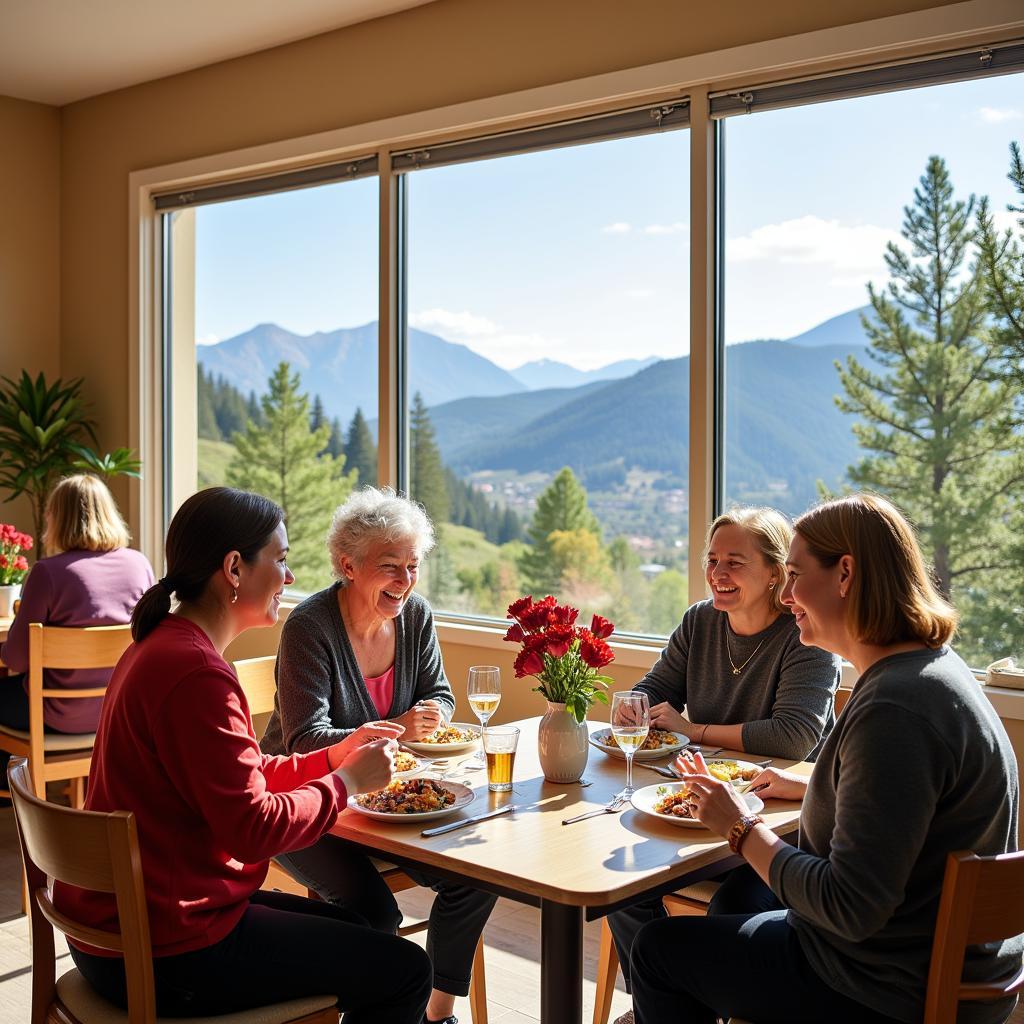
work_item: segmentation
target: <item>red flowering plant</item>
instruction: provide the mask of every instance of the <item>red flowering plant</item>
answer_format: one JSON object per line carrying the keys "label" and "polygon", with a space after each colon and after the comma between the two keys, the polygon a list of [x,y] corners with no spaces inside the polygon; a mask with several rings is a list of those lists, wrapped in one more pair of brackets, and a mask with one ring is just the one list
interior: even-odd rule
{"label": "red flowering plant", "polygon": [[21,552],[31,550],[34,538],[17,530],[12,524],[0,524],[0,586],[17,585],[23,581],[29,569],[28,561]]}
{"label": "red flowering plant", "polygon": [[509,605],[508,614],[513,622],[503,639],[523,645],[514,662],[516,678],[535,676],[541,684],[533,688],[551,702],[564,704],[578,722],[584,722],[588,709],[596,702],[609,703],[605,691],[614,680],[598,672],[615,658],[605,639],[614,631],[614,624],[600,615],[594,615],[589,629],[575,625],[579,609],[559,604],[553,596],[549,595],[536,602],[528,595]]}

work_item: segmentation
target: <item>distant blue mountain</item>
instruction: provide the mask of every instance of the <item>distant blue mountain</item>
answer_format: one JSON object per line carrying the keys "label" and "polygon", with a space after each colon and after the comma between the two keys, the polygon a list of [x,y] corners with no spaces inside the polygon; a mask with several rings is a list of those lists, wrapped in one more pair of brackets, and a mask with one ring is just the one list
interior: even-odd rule
{"label": "distant blue mountain", "polygon": [[872,322],[878,322],[872,306],[867,305],[833,317],[803,333],[785,340],[790,344],[806,348],[817,347],[836,346],[850,349],[861,348],[867,344],[867,338],[861,319],[864,315]]}
{"label": "distant blue mountain", "polygon": [[[280,361],[287,361],[299,374],[303,391],[320,396],[328,417],[339,417],[346,426],[358,405],[369,420],[377,418],[378,332],[376,321],[361,326],[299,336],[275,324],[261,324],[233,338],[198,349],[197,358],[207,371],[222,376],[244,393],[265,393],[270,375]],[[492,396],[525,391],[524,385],[500,367],[465,346],[451,343],[431,333],[409,328],[409,376],[429,407],[467,395]]]}
{"label": "distant blue mountain", "polygon": [[603,381],[628,377],[658,361],[658,357],[651,356],[644,359],[628,359],[617,361],[593,370],[582,370],[567,364],[548,359],[542,359],[526,363],[509,371],[518,380],[526,387],[532,390],[553,388],[574,387],[598,381]]}

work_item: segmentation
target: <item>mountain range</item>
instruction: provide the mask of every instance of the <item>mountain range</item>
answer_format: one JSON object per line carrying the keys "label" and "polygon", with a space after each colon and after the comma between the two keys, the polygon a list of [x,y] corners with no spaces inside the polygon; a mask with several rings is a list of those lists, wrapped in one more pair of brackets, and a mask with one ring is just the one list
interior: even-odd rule
{"label": "mountain range", "polygon": [[[655,470],[684,487],[687,479],[689,358],[624,360],[589,372],[545,359],[507,371],[467,348],[425,331],[410,328],[409,378],[428,406],[444,461],[461,475],[481,470],[554,471],[567,464],[583,475],[610,468]],[[852,353],[862,358],[866,344],[860,315],[871,312],[868,307],[844,313],[792,338],[732,344],[726,348],[726,493],[729,500],[769,502],[787,511],[799,511],[815,498],[818,478],[836,486],[858,453],[849,418],[838,410],[834,398],[840,388],[834,363]],[[261,393],[276,363],[286,359],[299,374],[303,390],[320,395],[326,414],[347,423],[358,403],[369,421],[376,417],[377,324],[300,336],[273,324],[262,324],[229,340],[199,349],[199,360],[208,371],[223,375],[241,391]]]}

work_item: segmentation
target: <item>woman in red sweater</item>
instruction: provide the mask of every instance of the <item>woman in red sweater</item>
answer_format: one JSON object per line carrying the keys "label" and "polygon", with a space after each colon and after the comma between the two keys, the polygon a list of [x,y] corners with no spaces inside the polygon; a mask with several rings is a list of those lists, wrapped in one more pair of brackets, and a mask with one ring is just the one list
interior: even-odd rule
{"label": "woman in red sweater", "polygon": [[[201,1016],[225,1013],[313,994],[336,993],[347,1024],[374,1021],[419,1024],[431,989],[431,966],[426,954],[412,942],[369,928],[361,918],[334,905],[261,889],[270,856],[311,845],[332,827],[349,794],[380,788],[390,780],[392,751],[401,726],[371,722],[341,742],[312,754],[274,757],[260,753],[244,693],[222,652],[244,629],[275,624],[283,589],[295,579],[286,565],[287,539],[281,508],[261,496],[226,488],[210,488],[191,496],[174,516],[166,540],[168,575],[142,596],[131,619],[135,642],[116,667],[104,701],[90,775],[88,810],[132,810],[137,819],[153,946],[157,1009],[160,1016]],[[101,995],[126,1006],[123,960],[93,948],[71,947],[76,966]],[[99,928],[115,929],[117,909],[111,896],[58,885],[56,905]],[[180,604],[170,613],[172,592]]]}

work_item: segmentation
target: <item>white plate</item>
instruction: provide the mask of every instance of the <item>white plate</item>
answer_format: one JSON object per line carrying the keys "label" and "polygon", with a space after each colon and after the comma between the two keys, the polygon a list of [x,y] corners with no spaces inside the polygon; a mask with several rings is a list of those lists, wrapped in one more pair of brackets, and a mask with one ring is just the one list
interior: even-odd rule
{"label": "white plate", "polygon": [[[664,784],[647,786],[635,791],[630,800],[635,809],[660,821],[679,826],[693,828],[707,828],[700,821],[690,818],[683,818],[659,813],[654,810],[654,805],[664,797],[685,787],[684,783],[665,782]],[[747,793],[741,798],[746,802],[750,813],[759,813],[764,807],[763,801],[755,794]]]}
{"label": "white plate", "polygon": [[415,767],[402,771],[394,771],[392,775],[392,780],[406,780],[424,772],[430,769],[431,765],[430,759],[426,759],[415,757]]}
{"label": "white plate", "polygon": [[[673,730],[662,731],[673,731],[679,741],[677,744],[662,747],[655,750],[638,750],[634,755],[634,761],[655,761],[677,753],[689,743],[689,739],[685,735]],[[596,731],[589,736],[590,743],[598,749],[610,756],[625,760],[625,756],[621,749],[615,741],[609,729],[605,728]],[[608,742],[601,742],[604,738]]]}
{"label": "white plate", "polygon": [[449,725],[465,731],[473,732],[474,740],[452,743],[425,743],[421,741],[413,742],[402,739],[402,745],[418,754],[439,757],[455,754],[474,749],[479,742],[480,726],[476,724],[453,722]]}
{"label": "white plate", "polygon": [[455,793],[456,799],[452,805],[441,809],[417,813],[391,813],[372,810],[358,805],[356,796],[348,797],[348,807],[356,812],[378,820],[396,823],[414,823],[438,819],[452,814],[471,803],[475,798],[474,790],[460,783],[445,781],[441,785]]}

